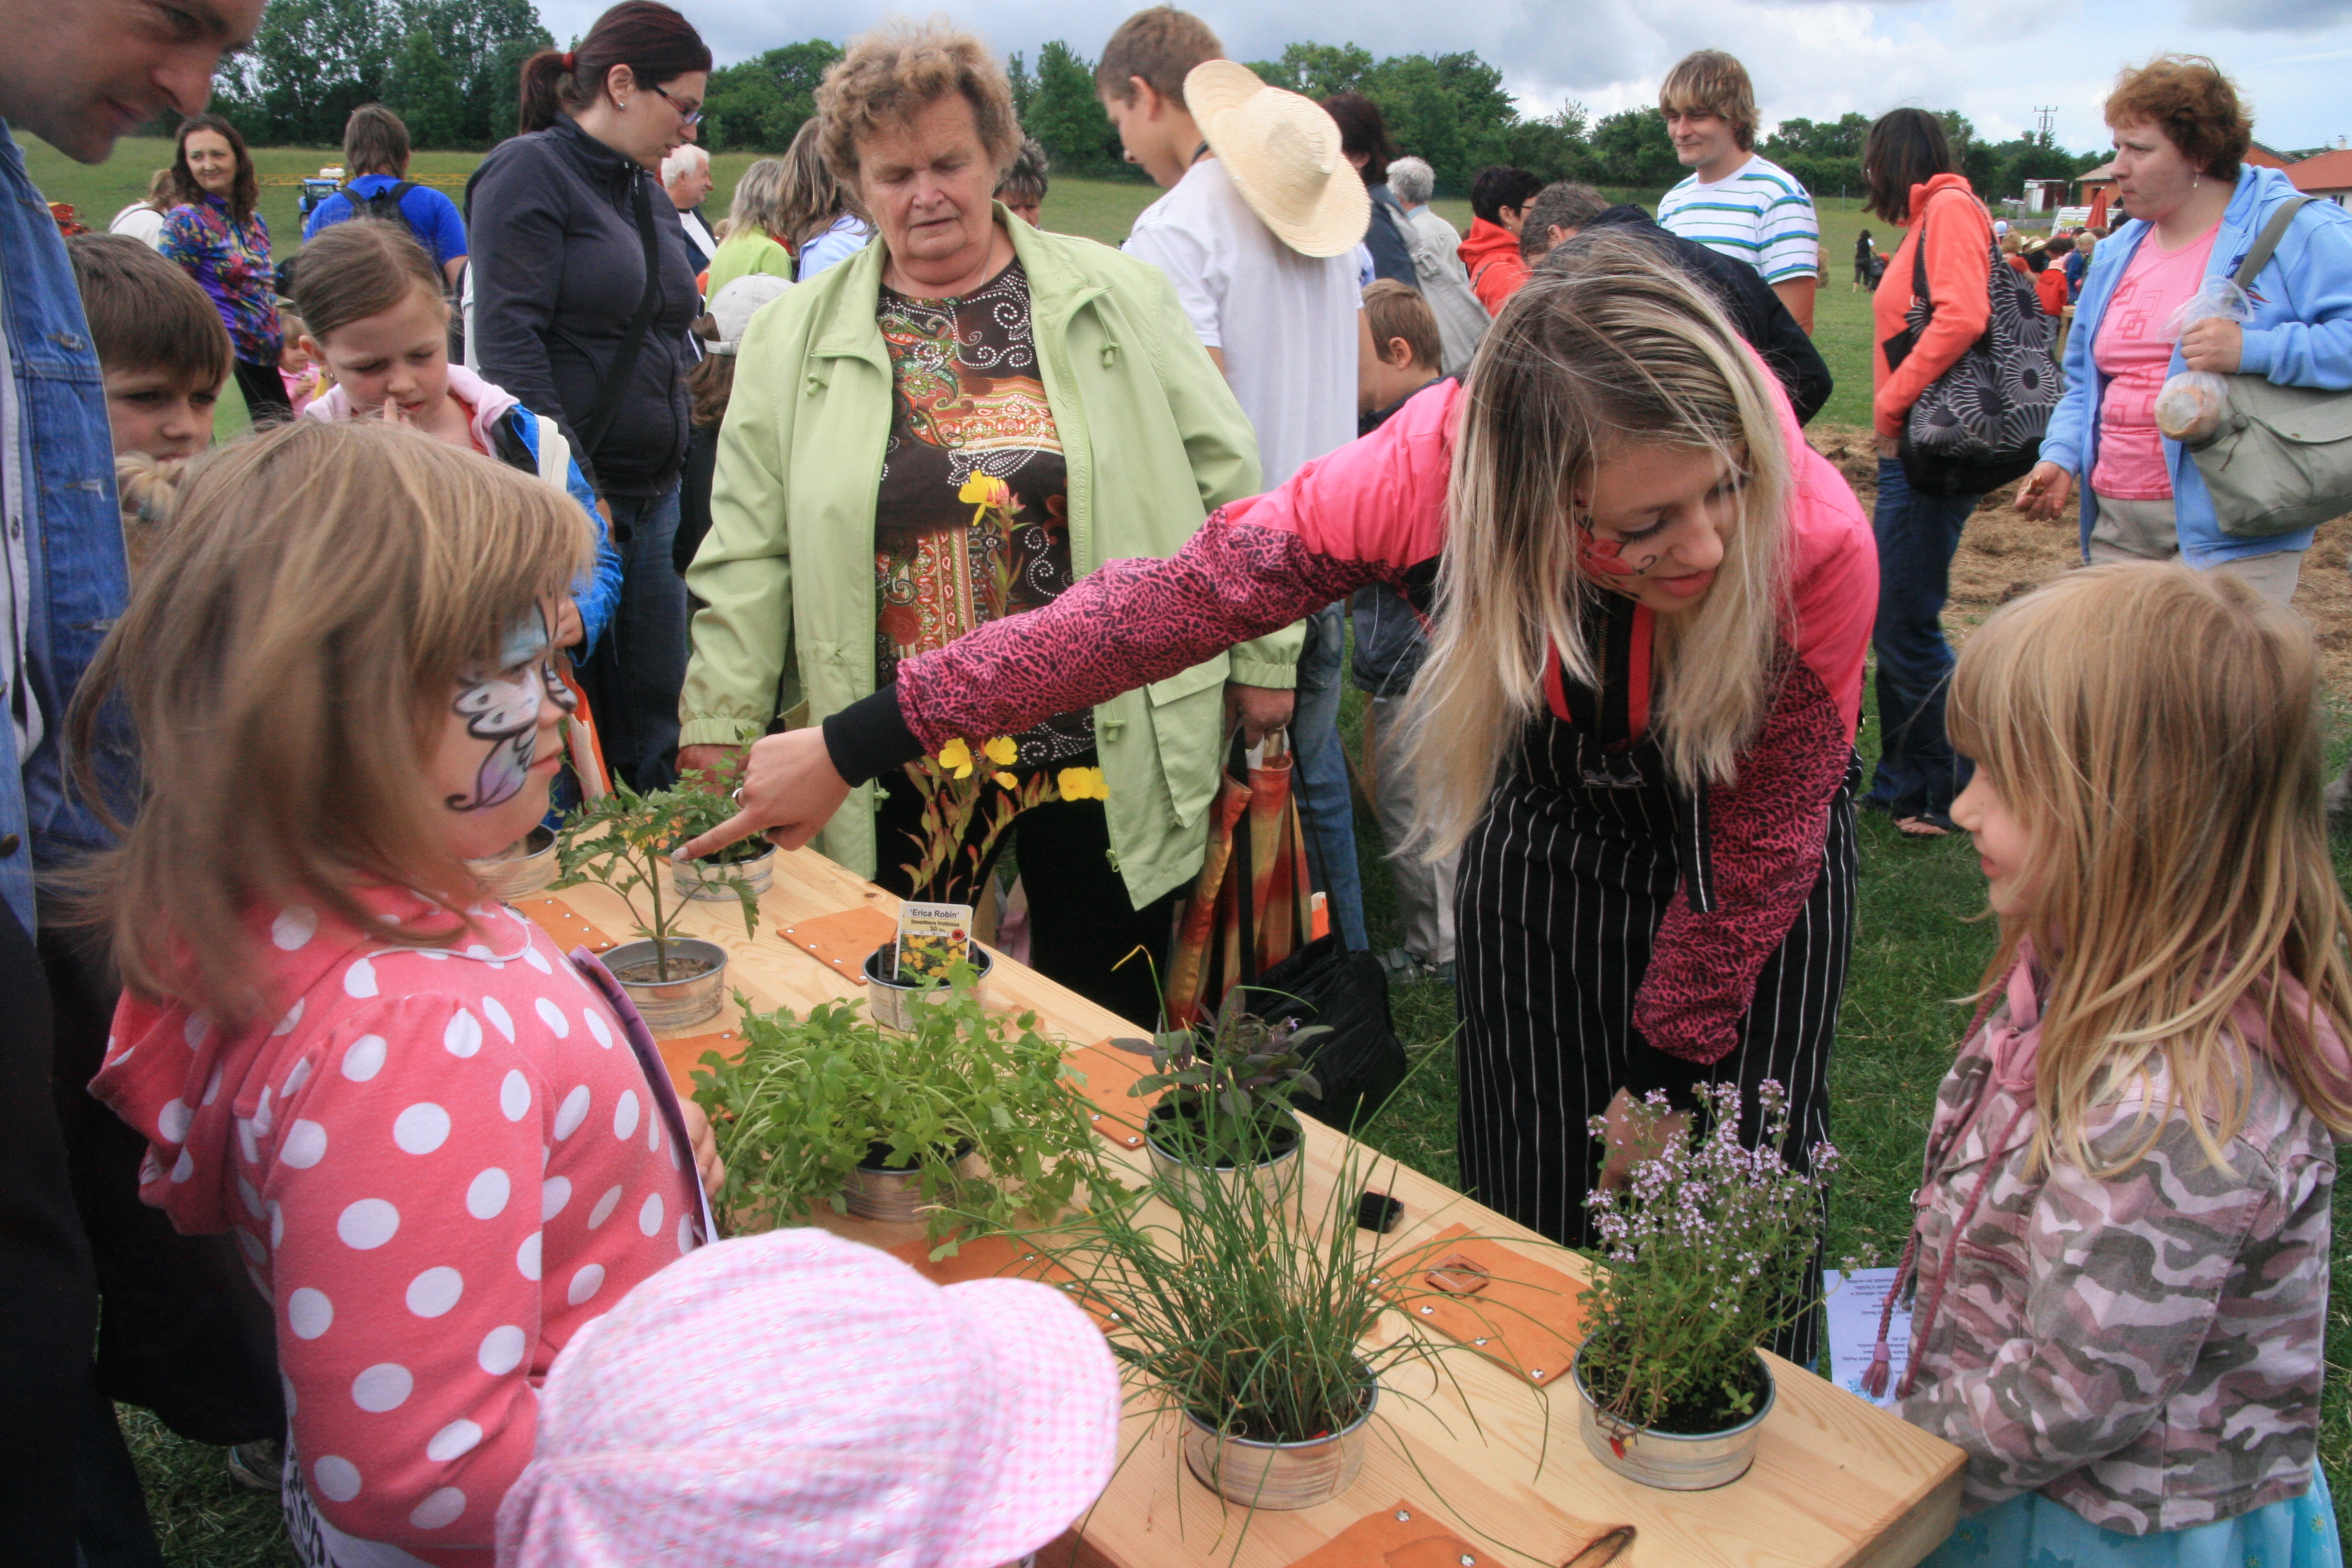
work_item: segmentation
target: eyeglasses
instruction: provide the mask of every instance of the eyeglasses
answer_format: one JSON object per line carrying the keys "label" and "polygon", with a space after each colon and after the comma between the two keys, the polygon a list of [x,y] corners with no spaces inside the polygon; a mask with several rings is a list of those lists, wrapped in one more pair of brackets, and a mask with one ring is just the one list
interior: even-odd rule
{"label": "eyeglasses", "polygon": [[702,122],[704,116],[698,104],[690,109],[657,85],[647,83],[648,89],[670,105],[678,115],[683,125],[688,128],[697,127]]}

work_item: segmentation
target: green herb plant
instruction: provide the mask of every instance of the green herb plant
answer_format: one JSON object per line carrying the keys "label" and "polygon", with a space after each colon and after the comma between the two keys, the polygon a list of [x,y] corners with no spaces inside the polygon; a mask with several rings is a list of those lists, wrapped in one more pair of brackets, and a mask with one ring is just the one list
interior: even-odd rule
{"label": "green herb plant", "polygon": [[1130,1049],[1148,1049],[1156,1070],[1139,1079],[1129,1090],[1138,1097],[1165,1091],[1153,1134],[1167,1150],[1197,1167],[1240,1167],[1258,1163],[1272,1156],[1298,1127],[1289,1103],[1299,1093],[1319,1096],[1322,1089],[1309,1068],[1307,1047],[1332,1031],[1324,1025],[1299,1025],[1295,1018],[1272,1024],[1247,1010],[1244,985],[1229,990],[1211,1022],[1192,1028],[1159,1031],[1149,1039],[1113,1042]]}
{"label": "green herb plant", "polygon": [[[672,789],[640,795],[615,779],[608,795],[581,805],[568,817],[558,845],[559,889],[595,880],[617,892],[629,908],[636,933],[654,944],[658,980],[669,982],[679,904],[674,898],[666,906],[662,864],[671,847],[685,841],[693,813],[700,809],[696,792]],[[747,935],[757,933],[758,897],[739,877],[717,876],[706,879],[733,891],[740,902]],[[642,916],[636,896],[642,891],[650,906],[650,919]]]}
{"label": "green herb plant", "polygon": [[[741,784],[749,758],[749,745],[759,737],[758,728],[747,724],[739,729],[736,744],[723,763],[713,768],[687,771],[676,793],[682,797],[678,826],[686,840],[715,829],[738,814],[731,792]],[[763,834],[755,834],[699,859],[703,862],[719,865],[737,864],[769,853],[774,847]]]}
{"label": "green herb plant", "polygon": [[[708,1054],[694,1076],[695,1097],[711,1117],[729,1175],[717,1205],[752,1230],[801,1224],[819,1203],[845,1213],[845,1184],[877,1147],[887,1147],[887,1165],[918,1172],[938,1257],[954,1253],[958,1228],[981,1233],[1052,1217],[1075,1201],[1096,1145],[1076,1089],[1082,1075],[1063,1061],[1061,1047],[1042,1036],[1034,1012],[1005,1018],[985,1014],[973,992],[971,966],[958,964],[951,985],[915,1012],[911,1036],[885,1031],[854,1000],[819,1004],[801,1018],[787,1010],[744,1014],[745,1047],[732,1062]],[[981,1174],[967,1180],[956,1167],[965,1152],[976,1159]]]}
{"label": "green herb plant", "polygon": [[[1644,1430],[1686,1435],[1725,1430],[1754,1415],[1764,1390],[1756,1348],[1813,1305],[1806,1285],[1828,1179],[1840,1161],[1835,1148],[1816,1144],[1805,1173],[1789,1169],[1780,1152],[1790,1119],[1782,1086],[1769,1080],[1759,1087],[1763,1138],[1751,1149],[1740,1141],[1742,1094],[1737,1083],[1700,1086],[1701,1116],[1688,1124],[1657,1093],[1632,1109],[1629,1144],[1652,1152],[1635,1163],[1626,1186],[1589,1196],[1600,1243],[1591,1284],[1581,1297],[1590,1327],[1578,1370],[1604,1422],[1620,1436]],[[1605,1120],[1593,1118],[1591,1132],[1604,1137]]]}

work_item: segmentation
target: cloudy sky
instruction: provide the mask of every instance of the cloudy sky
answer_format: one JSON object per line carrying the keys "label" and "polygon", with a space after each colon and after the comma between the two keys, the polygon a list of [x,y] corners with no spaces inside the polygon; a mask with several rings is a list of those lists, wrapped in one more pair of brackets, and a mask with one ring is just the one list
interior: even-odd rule
{"label": "cloudy sky", "polygon": [[[1599,113],[1650,101],[1664,68],[1693,47],[1727,47],[1750,67],[1765,117],[1834,118],[1849,109],[1873,114],[1898,105],[1960,109],[1985,132],[2004,138],[2032,125],[2037,108],[2054,106],[2059,140],[2079,150],[2107,144],[2098,107],[2118,65],[2170,48],[2209,54],[2231,72],[2256,108],[2258,138],[2277,148],[2315,147],[2352,132],[2352,0],[1801,0],[1782,5],[1747,0],[1498,0],[1465,6],[1428,0],[1353,0],[1344,7],[1310,0],[1203,0],[1198,6],[1238,58],[1270,58],[1291,40],[1360,44],[1380,54],[1472,49],[1500,67],[1525,111],[1544,111],[1574,98]],[[840,39],[887,13],[929,14],[931,5],[859,0],[677,0],[726,63],[812,35]],[[1128,7],[1074,0],[964,0],[943,8],[1003,49],[1033,52],[1040,41],[1061,37],[1091,59]],[[561,41],[583,30],[603,6],[597,0],[540,0],[544,19]]]}

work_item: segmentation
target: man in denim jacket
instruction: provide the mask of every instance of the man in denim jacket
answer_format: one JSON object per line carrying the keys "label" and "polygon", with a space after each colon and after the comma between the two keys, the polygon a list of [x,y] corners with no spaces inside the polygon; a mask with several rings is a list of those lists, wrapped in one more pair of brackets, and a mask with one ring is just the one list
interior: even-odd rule
{"label": "man in denim jacket", "polygon": [[[33,1565],[155,1562],[129,1460],[91,1375],[96,1301],[90,1258],[68,1186],[51,1088],[49,996],[35,946],[34,868],[56,866],[106,842],[97,817],[65,794],[59,734],[75,684],[128,596],[101,379],[63,243],[10,132],[21,128],[86,163],[105,160],[116,138],[166,108],[187,114],[203,109],[221,52],[251,38],[263,0],[0,0],[0,34],[12,41],[0,58],[0,542],[6,550],[0,590],[0,686],[8,708],[0,734],[0,1520],[12,1563]],[[128,751],[112,736],[100,760],[112,787],[128,784]]]}

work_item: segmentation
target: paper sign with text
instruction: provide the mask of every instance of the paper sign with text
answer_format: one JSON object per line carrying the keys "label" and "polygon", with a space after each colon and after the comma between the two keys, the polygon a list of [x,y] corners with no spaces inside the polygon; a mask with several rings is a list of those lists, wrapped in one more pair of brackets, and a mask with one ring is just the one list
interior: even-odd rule
{"label": "paper sign with text", "polygon": [[902,983],[945,982],[953,964],[970,963],[972,957],[971,930],[973,910],[970,905],[905,902],[900,907],[897,937],[897,976]]}

